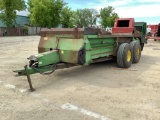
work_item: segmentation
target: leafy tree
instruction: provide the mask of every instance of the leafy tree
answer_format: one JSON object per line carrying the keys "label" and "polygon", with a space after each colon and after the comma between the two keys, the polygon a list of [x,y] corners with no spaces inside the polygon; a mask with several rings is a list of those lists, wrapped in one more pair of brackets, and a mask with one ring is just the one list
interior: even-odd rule
{"label": "leafy tree", "polygon": [[30,13],[29,17],[30,17],[31,24],[36,26],[47,27],[57,27],[61,22],[61,15],[60,15],[63,8],[63,7],[67,4],[62,1],[64,0],[29,0],[28,3],[29,7],[28,9]]}
{"label": "leafy tree", "polygon": [[18,11],[25,10],[26,8],[25,1],[23,0],[0,0],[0,12],[1,10],[0,16],[0,20],[2,20],[4,24],[8,27],[12,27],[15,21],[16,17],[16,11]]}
{"label": "leafy tree", "polygon": [[109,7],[101,8],[100,13],[101,21],[101,25],[104,27],[108,27],[106,26],[113,27],[114,25],[114,21],[117,17],[118,19],[118,14],[114,12],[114,8],[111,6],[107,6]]}
{"label": "leafy tree", "polygon": [[74,27],[75,13],[75,12],[70,9],[71,8],[66,7],[62,10],[61,15],[61,23],[63,28],[73,28]]}
{"label": "leafy tree", "polygon": [[95,24],[96,24],[97,17],[98,11],[95,9],[78,9],[76,12],[75,24],[79,27],[89,27]]}
{"label": "leafy tree", "polygon": [[95,9],[90,9],[90,10],[92,14],[90,21],[90,25],[92,28],[92,25],[96,25],[97,19],[99,15],[98,11]]}

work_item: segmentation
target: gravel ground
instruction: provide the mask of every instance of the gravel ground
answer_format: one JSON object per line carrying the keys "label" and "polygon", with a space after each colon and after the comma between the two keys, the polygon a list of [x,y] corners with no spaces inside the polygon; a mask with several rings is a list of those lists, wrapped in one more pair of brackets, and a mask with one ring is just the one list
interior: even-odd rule
{"label": "gravel ground", "polygon": [[147,45],[145,45],[140,62],[138,64],[134,64],[128,69],[123,69],[117,68],[115,61],[111,61],[89,65],[90,66],[79,66],[55,71],[53,74],[45,76],[39,74],[31,75],[33,85],[36,91],[32,93],[27,91],[28,89],[28,84],[25,76],[17,76],[11,71],[21,68],[28,63],[26,58],[33,54],[37,54],[37,48],[40,37],[38,36],[29,36],[25,37],[4,37],[0,38],[0,92],[0,120],[45,120],[43,119],[51,120],[92,120],[96,119],[105,120],[160,120],[160,42],[149,40]]}

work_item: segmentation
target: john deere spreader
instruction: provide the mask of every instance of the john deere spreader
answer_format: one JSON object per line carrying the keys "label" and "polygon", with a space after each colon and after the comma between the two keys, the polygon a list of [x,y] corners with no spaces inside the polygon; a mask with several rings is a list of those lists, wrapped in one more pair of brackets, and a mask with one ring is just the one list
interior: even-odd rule
{"label": "john deere spreader", "polygon": [[105,31],[98,28],[84,28],[86,29],[78,28],[62,28],[46,29],[42,29],[40,33],[41,38],[38,47],[38,55],[33,55],[29,57],[29,67],[25,66],[25,69],[13,71],[21,75],[27,75],[30,84],[30,74],[40,73],[41,74],[48,74],[53,72],[57,69],[75,66],[78,65],[88,65],[92,63],[98,62],[105,61],[115,58],[117,59],[117,65],[122,68],[126,68],[130,67],[132,63],[136,63],[139,62],[141,55],[141,50],[143,50],[144,43],[146,43],[145,35],[146,33],[146,23],[143,22],[139,23],[135,23],[133,18],[120,18],[115,20],[114,26],[110,35]]}

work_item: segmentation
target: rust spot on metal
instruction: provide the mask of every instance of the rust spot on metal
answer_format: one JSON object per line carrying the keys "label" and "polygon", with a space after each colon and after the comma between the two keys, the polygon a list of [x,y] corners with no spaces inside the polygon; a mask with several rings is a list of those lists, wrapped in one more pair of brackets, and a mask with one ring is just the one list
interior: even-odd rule
{"label": "rust spot on metal", "polygon": [[118,36],[116,41],[119,42],[123,43],[124,42],[131,42],[132,41],[132,37],[121,37],[119,38]]}
{"label": "rust spot on metal", "polygon": [[[57,46],[60,39],[61,41],[61,38],[76,39],[84,38],[83,37],[84,33],[84,29],[82,28],[55,28],[49,29],[43,28],[42,30],[41,28],[40,34],[41,36],[40,41],[38,47],[39,54],[40,53],[45,52],[50,50],[51,49],[56,49],[56,44]],[[50,44],[53,42],[54,42],[54,45]],[[75,42],[78,40],[73,41],[76,43],[74,44],[78,44]]]}
{"label": "rust spot on metal", "polygon": [[85,28],[84,33],[86,35],[98,35],[101,31],[101,29],[99,28]]}
{"label": "rust spot on metal", "polygon": [[116,37],[122,38],[129,37],[133,37],[133,35],[131,34],[117,34],[113,35],[99,35],[99,38],[118,38]]}
{"label": "rust spot on metal", "polygon": [[44,37],[44,40],[48,40],[48,37]]}
{"label": "rust spot on metal", "polygon": [[[77,51],[65,50],[60,50],[61,55],[60,56],[60,60],[64,62],[71,63],[77,63],[78,57],[78,52]],[[67,57],[66,56],[65,58],[66,54],[68,54]]]}
{"label": "rust spot on metal", "polygon": [[78,39],[78,28],[75,28],[75,39]]}
{"label": "rust spot on metal", "polygon": [[40,35],[41,37],[45,37],[50,35],[48,34],[53,35],[57,34],[55,35],[62,34],[68,34],[66,35],[72,34],[76,40],[77,39],[83,37],[83,35],[84,29],[82,28],[55,28],[49,29],[43,28],[42,30],[41,28]]}

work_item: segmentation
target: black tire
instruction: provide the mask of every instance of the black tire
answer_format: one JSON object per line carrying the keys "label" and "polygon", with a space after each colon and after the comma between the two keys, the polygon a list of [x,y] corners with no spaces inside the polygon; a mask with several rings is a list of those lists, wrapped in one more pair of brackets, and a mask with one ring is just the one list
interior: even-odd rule
{"label": "black tire", "polygon": [[122,68],[129,68],[131,66],[132,62],[132,53],[130,45],[128,43],[124,43],[120,45],[119,48],[117,52],[117,65]]}
{"label": "black tire", "polygon": [[83,47],[78,53],[78,63],[81,65],[85,64],[85,48]]}
{"label": "black tire", "polygon": [[138,63],[141,57],[141,47],[140,43],[136,41],[132,41],[130,44],[132,51],[133,55],[132,53],[133,63]]}

